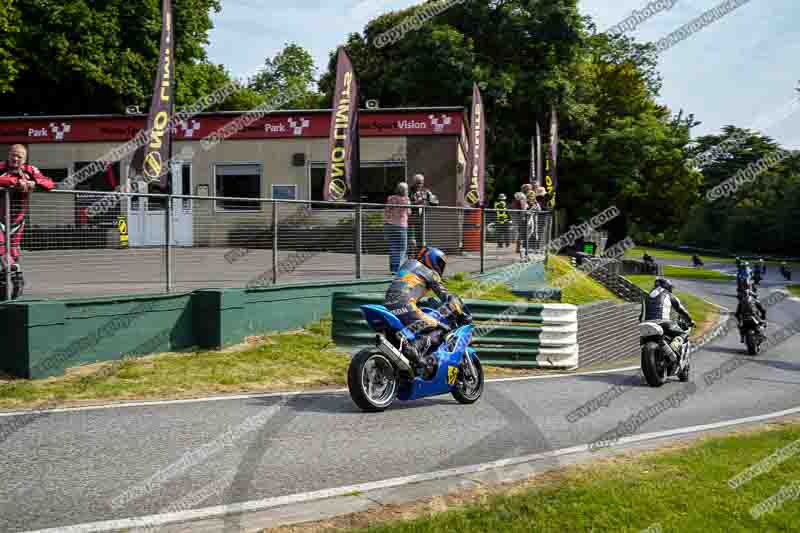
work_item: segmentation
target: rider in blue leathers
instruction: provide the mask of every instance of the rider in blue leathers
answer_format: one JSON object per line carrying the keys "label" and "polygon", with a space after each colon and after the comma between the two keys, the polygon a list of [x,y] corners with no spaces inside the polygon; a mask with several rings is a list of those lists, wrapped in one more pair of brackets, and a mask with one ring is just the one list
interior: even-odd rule
{"label": "rider in blue leathers", "polygon": [[392,282],[385,295],[385,307],[399,319],[406,328],[410,326],[417,338],[412,342],[403,343],[403,353],[416,365],[425,369],[427,374],[430,374],[436,361],[435,357],[428,355],[429,349],[440,344],[445,334],[451,330],[448,326],[423,312],[418,306],[419,300],[432,290],[444,305],[438,310],[444,317],[458,310],[452,308],[457,305],[444,285],[442,277],[447,261],[446,255],[439,248],[423,247],[419,252],[416,260],[409,259],[401,266],[396,278]]}

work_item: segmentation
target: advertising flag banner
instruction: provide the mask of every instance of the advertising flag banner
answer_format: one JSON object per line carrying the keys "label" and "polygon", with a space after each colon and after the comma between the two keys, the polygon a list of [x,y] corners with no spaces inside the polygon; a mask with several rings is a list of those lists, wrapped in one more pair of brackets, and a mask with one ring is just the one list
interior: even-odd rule
{"label": "advertising flag banner", "polygon": [[163,191],[168,190],[169,162],[172,155],[172,132],[169,124],[174,104],[175,68],[171,0],[163,0],[162,9],[162,28],[158,68],[146,127],[147,143],[136,151],[131,162],[130,174],[135,181],[140,181],[142,176],[146,182],[159,182]]}
{"label": "advertising flag banner", "polygon": [[349,198],[355,201],[359,201],[358,173],[360,165],[359,157],[358,106],[359,100],[357,82],[352,64],[343,47],[338,50],[336,85],[333,98],[333,109],[329,137],[329,157],[326,169],[324,188],[325,201],[345,201]]}
{"label": "advertising flag banner", "polygon": [[486,165],[486,148],[485,144],[486,134],[486,128],[485,115],[480,92],[478,85],[474,82],[470,122],[470,147],[468,161],[467,183],[465,185],[465,204],[470,207],[478,207],[483,203],[484,197],[485,169]]}
{"label": "advertising flag banner", "polygon": [[556,204],[557,186],[558,181],[557,176],[558,142],[558,124],[557,113],[554,105],[551,106],[550,143],[547,164],[547,173],[545,183],[545,187],[550,197],[549,204],[550,209],[554,209]]}

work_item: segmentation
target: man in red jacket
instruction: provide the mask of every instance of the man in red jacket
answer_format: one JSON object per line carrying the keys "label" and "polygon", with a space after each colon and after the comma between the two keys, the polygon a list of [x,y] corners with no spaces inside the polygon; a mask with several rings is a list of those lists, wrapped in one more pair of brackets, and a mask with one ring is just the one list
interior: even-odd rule
{"label": "man in red jacket", "polygon": [[[12,299],[20,297],[24,283],[22,273],[17,262],[20,255],[19,248],[23,235],[30,194],[38,185],[47,190],[55,188],[54,182],[42,174],[35,166],[26,164],[27,156],[27,150],[23,145],[15,144],[9,148],[8,156],[6,162],[0,162],[0,263],[2,274],[0,281],[0,297],[6,300],[5,279],[5,269],[9,268],[12,274],[12,281],[14,286]],[[8,266],[5,219],[7,190],[10,191],[11,208],[10,249],[10,263]]]}

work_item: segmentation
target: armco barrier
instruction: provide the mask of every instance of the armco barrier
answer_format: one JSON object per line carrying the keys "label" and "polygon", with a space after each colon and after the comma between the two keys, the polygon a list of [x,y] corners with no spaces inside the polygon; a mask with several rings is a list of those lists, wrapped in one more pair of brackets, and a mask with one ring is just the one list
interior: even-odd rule
{"label": "armco barrier", "polygon": [[580,346],[580,367],[610,362],[631,357],[636,357],[640,354],[639,319],[641,304],[631,303],[619,304],[610,300],[583,304],[578,307],[578,342]]}
{"label": "armco barrier", "polygon": [[[499,302],[476,300],[464,300],[472,311],[477,327],[472,344],[484,363],[497,366],[528,367],[573,368],[578,366],[577,317],[577,307],[569,304],[530,304],[518,313],[512,313],[515,308],[511,302]],[[332,301],[333,328],[332,333],[334,342],[338,345],[352,347],[366,346],[373,342],[375,334],[368,326],[360,310],[361,305],[383,303],[383,295],[334,293]]]}

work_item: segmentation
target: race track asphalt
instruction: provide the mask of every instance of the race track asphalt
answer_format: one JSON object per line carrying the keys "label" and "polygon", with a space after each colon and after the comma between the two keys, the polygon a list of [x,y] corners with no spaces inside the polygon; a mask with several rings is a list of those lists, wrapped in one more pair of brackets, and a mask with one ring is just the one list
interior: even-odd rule
{"label": "race track asphalt", "polygon": [[[658,389],[646,387],[637,370],[487,384],[483,398],[472,406],[461,406],[448,396],[395,405],[383,414],[360,413],[345,393],[261,397],[52,413],[27,422],[24,416],[0,417],[0,427],[18,428],[0,443],[0,531],[24,531],[228,504],[421,473],[591,443],[629,418],[689,387],[675,380]],[[780,411],[800,405],[800,344],[796,335],[754,358],[747,357],[735,331],[694,354],[693,390],[676,405],[636,426],[635,435]],[[692,290],[732,310],[736,307],[733,282],[676,281],[677,288]],[[800,301],[786,300],[769,309],[770,335],[800,318]],[[617,386],[609,404],[574,422],[567,420],[568,413]],[[761,295],[783,284],[771,275]],[[720,370],[711,384],[705,377],[715,369]]]}

